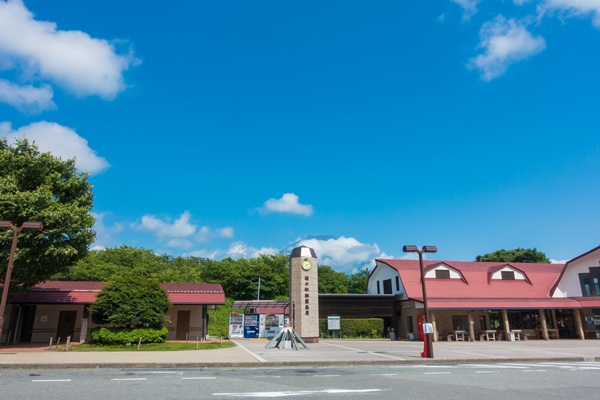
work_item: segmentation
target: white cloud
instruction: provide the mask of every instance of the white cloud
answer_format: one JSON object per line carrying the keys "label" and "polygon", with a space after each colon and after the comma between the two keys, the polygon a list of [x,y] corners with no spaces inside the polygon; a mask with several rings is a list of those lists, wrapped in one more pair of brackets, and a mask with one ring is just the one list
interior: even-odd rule
{"label": "white cloud", "polygon": [[174,247],[186,249],[193,247],[196,242],[205,242],[214,238],[232,238],[234,235],[234,228],[230,227],[219,228],[214,230],[207,226],[199,226],[190,222],[192,215],[186,210],[179,218],[172,222],[168,219],[163,220],[153,215],[146,215],[141,218],[141,222],[137,223],[131,224],[131,228],[142,231],[146,231],[154,233],[160,241],[167,240],[168,247]]}
{"label": "white cloud", "polygon": [[319,264],[329,265],[333,268],[347,272],[363,268],[372,264],[374,259],[384,256],[390,257],[381,252],[377,244],[364,244],[351,237],[342,237],[335,239],[329,239],[325,240],[313,239],[302,240],[299,244],[313,248],[315,251],[319,260]]}
{"label": "white cloud", "polygon": [[551,264],[565,264],[570,260],[560,260],[552,259],[553,258],[549,259]]}
{"label": "white cloud", "polygon": [[213,230],[207,226],[202,226],[199,230],[195,238],[199,242],[205,242],[213,238],[232,238],[234,235],[234,228],[230,227],[221,228]]}
{"label": "white cloud", "polygon": [[31,85],[21,86],[0,78],[0,102],[5,103],[20,110],[34,114],[40,113],[42,111],[56,108],[56,104],[52,101],[53,91],[50,86],[45,84],[38,88]]}
{"label": "white cloud", "polygon": [[105,218],[111,213],[105,212],[103,213],[93,213],[94,219],[95,217],[94,229],[96,232],[96,238],[91,249],[94,250],[103,250],[107,247],[118,245],[119,241],[113,237],[124,230],[124,224],[117,222],[110,226],[106,225]]}
{"label": "white cloud", "polygon": [[481,1],[479,0],[451,0],[452,2],[457,4],[463,8],[463,21],[465,21],[469,20],[471,16],[475,15],[478,11],[477,8],[477,4]]}
{"label": "white cloud", "polygon": [[304,205],[299,203],[299,197],[293,193],[285,193],[280,199],[276,199],[272,198],[266,201],[260,211],[266,213],[272,212],[298,214],[302,215],[309,216],[313,213],[313,205]]}
{"label": "white cloud", "polygon": [[544,38],[538,35],[534,37],[525,27],[524,22],[513,19],[507,20],[500,15],[494,19],[484,24],[480,31],[480,43],[478,47],[484,49],[484,53],[472,58],[469,65],[470,67],[479,69],[482,80],[489,81],[504,74],[509,66],[517,62],[532,56],[544,50],[546,46]]}
{"label": "white cloud", "polygon": [[585,16],[591,13],[593,20],[593,24],[598,28],[600,28],[600,0],[546,0],[538,6],[541,13],[548,11],[562,11],[568,15],[579,16]]}
{"label": "white cloud", "polygon": [[123,77],[123,72],[139,62],[130,51],[126,54],[118,54],[113,43],[103,39],[93,38],[85,32],[58,30],[56,23],[45,21],[37,21],[21,0],[0,1],[0,52],[4,59],[3,64],[18,68],[24,79],[49,81],[78,96],[96,95],[106,99],[112,99],[126,87]]}
{"label": "white cloud", "polygon": [[141,223],[131,225],[135,229],[153,232],[160,238],[184,238],[192,235],[196,232],[197,226],[190,223],[191,214],[186,210],[178,219],[171,223],[162,220],[153,215],[146,215],[141,218]]}
{"label": "white cloud", "polygon": [[50,153],[64,160],[74,158],[76,159],[76,165],[79,170],[88,171],[92,175],[99,173],[105,170],[110,166],[104,158],[98,156],[95,151],[90,148],[86,139],[80,136],[73,130],[67,127],[52,122],[42,121],[22,127],[15,131],[13,131],[9,122],[0,122],[0,134],[11,141],[18,137],[24,137],[36,143],[41,151]]}
{"label": "white cloud", "polygon": [[197,250],[189,253],[190,256],[213,259],[221,259],[229,257],[233,259],[246,258],[255,258],[262,254],[277,254],[278,250],[274,248],[263,247],[258,249],[248,245],[242,241],[238,241],[230,244],[227,250],[217,249],[210,250],[206,249]]}

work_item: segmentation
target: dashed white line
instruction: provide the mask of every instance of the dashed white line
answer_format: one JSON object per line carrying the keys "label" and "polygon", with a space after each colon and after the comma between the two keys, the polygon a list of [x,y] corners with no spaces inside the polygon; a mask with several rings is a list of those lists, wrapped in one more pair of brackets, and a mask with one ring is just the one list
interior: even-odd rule
{"label": "dashed white line", "polygon": [[217,378],[215,377],[183,377],[180,379],[185,380],[213,380]]}
{"label": "dashed white line", "polygon": [[335,389],[327,389],[329,390],[309,391],[292,391],[270,392],[254,392],[232,393],[213,393],[214,396],[243,397],[273,398],[278,397],[286,397],[303,395],[326,394],[338,394],[357,393],[380,392],[390,390],[388,389],[367,389],[357,390]]}
{"label": "dashed white line", "polygon": [[146,378],[114,378],[110,380],[113,381],[144,381],[148,379]]}

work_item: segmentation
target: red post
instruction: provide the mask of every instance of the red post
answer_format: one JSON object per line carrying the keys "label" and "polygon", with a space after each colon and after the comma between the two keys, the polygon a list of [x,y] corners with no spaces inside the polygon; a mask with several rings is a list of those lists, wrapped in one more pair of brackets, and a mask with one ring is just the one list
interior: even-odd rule
{"label": "red post", "polygon": [[424,349],[422,353],[421,352],[421,357],[424,358],[429,358],[428,345],[428,335],[425,335],[424,338],[423,342],[424,344]]}

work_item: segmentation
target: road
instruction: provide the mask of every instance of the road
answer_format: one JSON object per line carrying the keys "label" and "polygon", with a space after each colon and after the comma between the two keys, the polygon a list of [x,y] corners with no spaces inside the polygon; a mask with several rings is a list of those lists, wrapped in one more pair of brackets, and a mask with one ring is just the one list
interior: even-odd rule
{"label": "road", "polygon": [[507,363],[440,365],[370,366],[314,368],[185,369],[11,370],[0,370],[0,399],[63,399],[67,398],[122,399],[210,399],[295,397],[317,399],[409,399],[413,400],[428,399],[542,400],[598,398],[600,391],[600,362],[553,363]]}

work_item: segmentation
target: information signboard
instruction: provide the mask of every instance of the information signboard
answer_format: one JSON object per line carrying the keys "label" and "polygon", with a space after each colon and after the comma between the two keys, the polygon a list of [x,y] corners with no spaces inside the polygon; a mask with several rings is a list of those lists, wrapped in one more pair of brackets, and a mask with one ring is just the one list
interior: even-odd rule
{"label": "information signboard", "polygon": [[340,330],[341,328],[340,321],[340,317],[338,316],[328,316],[327,318],[328,330]]}

